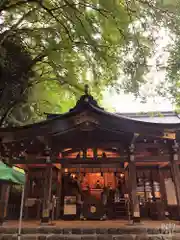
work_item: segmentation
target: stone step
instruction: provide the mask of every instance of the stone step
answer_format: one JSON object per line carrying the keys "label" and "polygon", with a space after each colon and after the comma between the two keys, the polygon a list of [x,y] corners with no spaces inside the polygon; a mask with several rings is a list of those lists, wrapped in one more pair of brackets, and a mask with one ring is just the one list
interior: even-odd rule
{"label": "stone step", "polygon": [[[135,226],[137,227],[131,227],[127,226],[118,228],[63,228],[51,226],[47,227],[48,226],[44,227],[25,228],[25,226],[22,230],[22,234],[50,234],[79,235],[97,235],[104,234],[109,235],[136,234],[134,235],[145,234],[153,235],[162,234],[169,234],[168,230],[164,230],[161,228],[151,228],[141,227]],[[0,233],[7,234],[13,234],[18,232],[18,228],[4,227],[0,227]],[[179,233],[180,235],[180,229],[179,227],[175,229],[174,229],[173,233]]]}
{"label": "stone step", "polygon": [[[179,240],[180,238],[180,234],[171,235],[165,234],[161,234],[155,235],[157,234],[149,235],[142,235],[144,234],[136,235],[131,234],[113,235],[103,234],[95,235],[97,234],[87,235],[81,235],[75,234],[71,235],[65,234],[50,234],[46,235],[40,234],[25,234],[21,235],[21,240]],[[17,234],[0,234],[0,240],[17,240]]]}
{"label": "stone step", "polygon": [[[180,229],[178,225],[172,232],[167,229],[157,228],[149,228],[142,225],[135,225],[131,226],[127,225],[117,228],[83,228],[79,227],[73,228],[60,228],[60,226],[49,226],[29,227],[23,227],[22,230],[21,240],[79,240],[180,240]],[[18,229],[11,227],[7,227],[3,226],[5,227],[0,227],[0,240],[17,240],[17,235]]]}

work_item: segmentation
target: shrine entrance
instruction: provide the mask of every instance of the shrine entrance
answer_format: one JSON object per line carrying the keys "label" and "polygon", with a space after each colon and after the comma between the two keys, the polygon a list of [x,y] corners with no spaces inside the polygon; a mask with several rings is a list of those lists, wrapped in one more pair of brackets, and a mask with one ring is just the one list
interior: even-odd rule
{"label": "shrine entrance", "polygon": [[119,169],[119,172],[112,172],[110,168],[101,170],[96,168],[92,170],[87,168],[83,173],[83,171],[75,172],[68,172],[72,170],[64,169],[63,179],[62,200],[62,213],[63,219],[101,220],[112,219],[128,219],[128,194],[126,174]]}

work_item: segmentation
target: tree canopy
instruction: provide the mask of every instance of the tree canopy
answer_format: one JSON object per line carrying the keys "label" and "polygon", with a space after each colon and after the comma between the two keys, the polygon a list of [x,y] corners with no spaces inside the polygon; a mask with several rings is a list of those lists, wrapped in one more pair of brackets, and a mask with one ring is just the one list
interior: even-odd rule
{"label": "tree canopy", "polygon": [[[9,124],[13,122],[11,118],[9,118],[9,113],[13,112],[14,117],[22,114],[20,110],[28,98],[28,89],[30,85],[29,79],[34,77],[34,73],[31,68],[32,61],[31,57],[24,47],[21,39],[15,36],[9,36],[4,39],[2,34],[0,40],[3,40],[0,46],[0,93],[0,114],[1,118],[0,121],[0,125],[4,125],[6,121],[10,123]],[[25,116],[23,116],[21,120],[23,121]]]}
{"label": "tree canopy", "polygon": [[[146,82],[145,74],[150,70],[149,59],[155,54],[156,48],[156,40],[160,29],[165,28],[174,36],[176,40],[170,47],[171,54],[169,59],[168,70],[168,79],[169,83],[173,79],[171,86],[177,85],[178,71],[174,70],[172,66],[178,65],[174,61],[178,61],[179,56],[178,52],[179,46],[178,42],[179,30],[179,5],[176,1],[160,0],[155,1],[137,0],[106,1],[102,0],[12,0],[2,0],[0,4],[1,20],[0,45],[1,49],[9,39],[18,47],[19,45],[24,51],[27,62],[22,63],[22,76],[15,73],[21,86],[16,93],[21,95],[21,99],[16,95],[16,100],[12,102],[11,106],[3,105],[7,108],[1,116],[1,118],[10,116],[11,121],[15,124],[26,124],[43,117],[43,111],[50,111],[59,112],[64,111],[73,105],[77,97],[81,94],[85,83],[89,84],[92,92],[97,98],[101,99],[101,94],[105,87],[110,86],[114,87],[118,92],[120,88],[138,95],[140,87]],[[7,85],[9,80],[13,83],[13,71],[10,71],[7,77],[0,76],[2,84]],[[0,58],[5,59],[7,57],[2,50]],[[27,80],[25,84],[21,85],[22,78]],[[15,50],[16,53],[21,55],[21,51]],[[3,67],[7,70],[7,65]]]}

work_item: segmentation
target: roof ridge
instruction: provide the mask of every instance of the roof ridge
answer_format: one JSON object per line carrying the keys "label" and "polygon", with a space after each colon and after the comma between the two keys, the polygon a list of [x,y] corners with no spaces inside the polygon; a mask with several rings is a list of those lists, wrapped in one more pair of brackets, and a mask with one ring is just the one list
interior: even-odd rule
{"label": "roof ridge", "polygon": [[122,113],[116,112],[116,114],[124,116],[140,117],[162,117],[163,115],[168,116],[177,116],[177,113],[174,111],[151,111],[145,112],[142,111],[138,112],[120,112]]}

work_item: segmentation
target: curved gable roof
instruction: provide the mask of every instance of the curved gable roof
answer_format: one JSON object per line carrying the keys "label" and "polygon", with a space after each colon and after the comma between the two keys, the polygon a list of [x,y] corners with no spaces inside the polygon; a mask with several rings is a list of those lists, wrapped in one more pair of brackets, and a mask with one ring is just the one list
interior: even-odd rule
{"label": "curved gable roof", "polygon": [[75,107],[68,112],[64,114],[47,114],[47,120],[41,122],[20,127],[2,128],[0,130],[0,137],[3,138],[16,139],[20,139],[29,138],[34,136],[55,135],[59,134],[60,135],[79,127],[80,125],[88,122],[96,125],[96,128],[118,133],[127,132],[132,133],[136,133],[144,135],[154,136],[160,137],[164,136],[164,133],[177,133],[180,129],[180,122],[171,123],[167,122],[160,123],[158,122],[151,122],[143,120],[143,118],[138,118],[130,116],[125,116],[121,114],[111,113],[105,111],[104,109],[99,107],[97,103],[91,95],[85,94],[80,99],[77,103]]}

